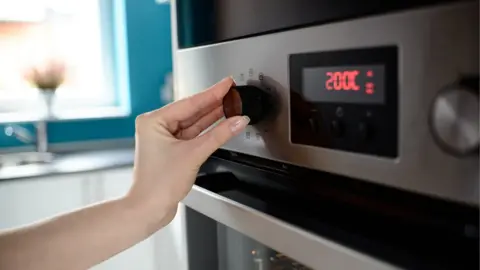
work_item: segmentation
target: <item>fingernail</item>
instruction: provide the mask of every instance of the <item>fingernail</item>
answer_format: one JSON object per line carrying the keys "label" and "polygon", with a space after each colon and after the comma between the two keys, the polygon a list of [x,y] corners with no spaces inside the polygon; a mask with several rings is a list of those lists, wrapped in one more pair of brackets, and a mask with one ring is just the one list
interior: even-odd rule
{"label": "fingernail", "polygon": [[236,121],[232,124],[231,124],[230,128],[232,132],[235,132],[239,130],[245,128],[243,127],[247,126],[250,121],[250,118],[247,116],[242,116],[241,118]]}
{"label": "fingernail", "polygon": [[216,83],[215,82],[215,86],[218,85],[219,85],[226,82],[227,81],[231,79],[233,80],[233,77],[229,76],[230,77],[226,77],[222,79]]}
{"label": "fingernail", "polygon": [[234,80],[233,77],[234,76],[229,76],[224,78],[220,81],[223,82],[230,80]]}
{"label": "fingernail", "polygon": [[226,82],[225,81],[231,80],[233,83],[234,84],[235,84],[235,80],[233,76],[234,75],[231,75],[227,77],[222,80],[222,81]]}
{"label": "fingernail", "polygon": [[227,76],[229,77],[226,77],[214,84],[212,87],[224,84],[225,83],[228,81],[232,80],[233,81],[233,85],[235,85],[235,82],[232,76]]}

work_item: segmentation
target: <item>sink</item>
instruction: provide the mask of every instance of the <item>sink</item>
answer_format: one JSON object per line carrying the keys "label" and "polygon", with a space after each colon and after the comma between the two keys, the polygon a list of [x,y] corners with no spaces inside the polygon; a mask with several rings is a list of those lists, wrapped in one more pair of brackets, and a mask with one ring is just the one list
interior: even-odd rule
{"label": "sink", "polygon": [[0,154],[0,168],[2,168],[14,166],[18,166],[34,164],[44,164],[52,162],[54,157],[53,153],[45,152],[21,152],[23,153],[18,153]]}

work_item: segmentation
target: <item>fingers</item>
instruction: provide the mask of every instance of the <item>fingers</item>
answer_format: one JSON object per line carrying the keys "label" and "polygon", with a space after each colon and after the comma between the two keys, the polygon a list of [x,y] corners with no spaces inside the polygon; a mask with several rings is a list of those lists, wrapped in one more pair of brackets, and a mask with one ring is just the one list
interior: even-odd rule
{"label": "fingers", "polygon": [[225,120],[215,127],[204,134],[188,142],[193,145],[192,149],[196,149],[197,152],[196,155],[199,159],[199,162],[203,162],[215,151],[233,137],[241,132],[248,124],[250,120],[247,116],[236,116]]}
{"label": "fingers", "polygon": [[179,139],[187,140],[195,138],[197,136],[203,131],[209,127],[214,123],[223,117],[224,115],[222,106],[220,106],[215,109],[206,115],[204,116],[196,122],[188,127],[184,129],[180,130],[176,137]]}
{"label": "fingers", "polygon": [[193,118],[207,114],[211,110],[221,104],[224,97],[234,83],[233,79],[231,77],[227,77],[211,87],[204,91],[182,100],[172,103],[157,111],[153,112],[154,117],[160,117],[167,127],[170,132],[176,132],[179,127],[179,123],[193,117]]}
{"label": "fingers", "polygon": [[209,106],[200,112],[195,114],[195,115],[185,120],[179,122],[178,127],[178,129],[185,129],[191,126],[204,117],[222,105],[221,101],[217,103],[215,103],[210,106]]}

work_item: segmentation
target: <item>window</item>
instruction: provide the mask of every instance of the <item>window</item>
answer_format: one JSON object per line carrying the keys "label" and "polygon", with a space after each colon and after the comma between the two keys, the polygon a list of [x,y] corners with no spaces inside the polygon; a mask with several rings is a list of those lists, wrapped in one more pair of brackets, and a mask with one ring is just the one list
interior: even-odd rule
{"label": "window", "polygon": [[[114,71],[113,22],[111,14],[112,8],[106,0],[52,0],[48,1],[32,0],[0,0],[0,19],[0,113],[34,114],[44,106],[37,89],[25,80],[25,73],[31,68],[50,59],[60,60],[66,64],[66,77],[64,82],[57,90],[55,96],[53,110],[56,115],[67,114],[80,110],[106,108],[118,108],[119,102],[119,94],[115,90]],[[35,7],[35,12],[29,8],[29,4]],[[81,112],[80,117],[87,115]],[[25,9],[25,13],[20,12]]]}

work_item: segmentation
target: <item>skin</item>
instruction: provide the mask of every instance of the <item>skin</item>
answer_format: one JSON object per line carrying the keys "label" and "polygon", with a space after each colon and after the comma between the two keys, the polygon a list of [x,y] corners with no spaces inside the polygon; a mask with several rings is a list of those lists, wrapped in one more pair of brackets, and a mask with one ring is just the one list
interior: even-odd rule
{"label": "skin", "polygon": [[229,118],[202,134],[204,130],[223,117],[222,99],[234,83],[231,78],[225,78],[217,84],[198,94],[171,104],[160,109],[138,116],[136,120],[136,143],[134,169],[134,182],[127,195],[121,198],[101,203],[21,228],[0,232],[0,269],[20,269],[24,270],[35,269],[87,269],[107,259],[145,239],[169,223],[175,216],[178,203],[187,195],[193,185],[200,166],[219,147],[243,130],[248,123],[248,117],[237,116]]}

